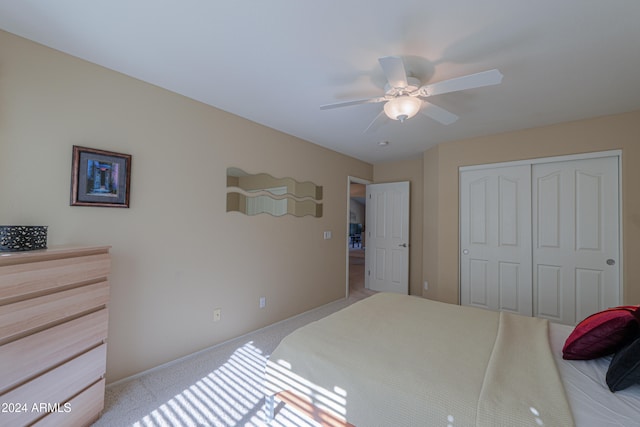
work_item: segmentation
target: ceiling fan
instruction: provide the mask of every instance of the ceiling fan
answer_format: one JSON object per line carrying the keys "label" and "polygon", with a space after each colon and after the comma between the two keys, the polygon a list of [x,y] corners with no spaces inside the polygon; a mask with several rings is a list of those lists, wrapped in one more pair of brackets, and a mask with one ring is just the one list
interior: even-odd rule
{"label": "ceiling fan", "polygon": [[421,112],[425,115],[445,125],[451,124],[457,120],[458,116],[425,100],[431,96],[497,84],[501,83],[503,75],[496,69],[481,72],[421,86],[419,79],[407,75],[402,58],[394,56],[387,56],[378,59],[386,78],[385,92],[384,96],[331,104],[320,106],[321,110],[337,108],[362,104],[384,102],[384,109],[367,128],[365,132],[379,124],[385,115],[391,119],[403,122]]}

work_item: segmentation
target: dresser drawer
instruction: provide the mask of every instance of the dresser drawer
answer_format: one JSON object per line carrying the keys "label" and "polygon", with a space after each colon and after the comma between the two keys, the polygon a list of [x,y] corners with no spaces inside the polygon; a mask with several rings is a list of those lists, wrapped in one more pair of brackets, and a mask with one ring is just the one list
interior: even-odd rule
{"label": "dresser drawer", "polygon": [[87,426],[97,419],[104,408],[105,379],[102,379],[77,396],[70,400],[66,406],[61,405],[59,411],[51,413],[46,416],[34,424],[34,427],[58,427],[62,426],[75,427]]}
{"label": "dresser drawer", "polygon": [[14,303],[0,306],[0,344],[19,338],[25,334],[34,332],[45,327],[54,325],[67,319],[90,311],[94,311],[106,305],[109,298],[109,287],[107,281],[101,282]]}
{"label": "dresser drawer", "polygon": [[[99,280],[108,276],[111,263],[109,253],[91,255],[16,264],[9,263],[13,258],[0,259],[0,305],[34,296],[52,292],[58,289]],[[18,256],[16,260],[22,260]]]}
{"label": "dresser drawer", "polygon": [[47,414],[42,411],[42,404],[52,406],[59,404],[59,408],[64,409],[66,404],[74,397],[91,385],[103,378],[105,371],[106,345],[104,344],[87,352],[9,392],[0,397],[0,405],[19,405],[26,410],[20,411],[6,412],[2,414],[3,425],[11,426],[16,425],[27,425]]}
{"label": "dresser drawer", "polygon": [[25,382],[57,365],[70,359],[105,341],[107,337],[108,321],[108,313],[106,309],[92,313],[10,343],[0,347],[0,394],[20,384]]}

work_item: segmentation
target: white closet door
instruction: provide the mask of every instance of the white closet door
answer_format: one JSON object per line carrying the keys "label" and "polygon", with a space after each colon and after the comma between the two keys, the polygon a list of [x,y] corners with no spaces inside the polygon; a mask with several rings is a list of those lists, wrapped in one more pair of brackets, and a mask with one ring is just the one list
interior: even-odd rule
{"label": "white closet door", "polygon": [[531,165],[523,165],[488,169],[461,171],[460,177],[461,289],[461,304],[495,310],[502,310],[532,316],[531,227]]}
{"label": "white closet door", "polygon": [[619,272],[619,210],[618,157],[606,157],[533,165],[532,174],[533,212],[533,273],[534,315],[567,324],[574,324],[595,312],[618,304],[620,299]]}

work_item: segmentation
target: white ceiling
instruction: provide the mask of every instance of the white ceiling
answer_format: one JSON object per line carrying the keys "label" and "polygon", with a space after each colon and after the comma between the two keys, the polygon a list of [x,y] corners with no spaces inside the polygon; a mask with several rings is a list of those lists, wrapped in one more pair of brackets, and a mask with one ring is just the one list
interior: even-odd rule
{"label": "white ceiling", "polygon": [[[0,28],[18,35],[320,145],[372,163],[409,158],[441,142],[546,125],[561,122],[640,109],[640,0],[393,0],[268,0],[55,0],[0,0]],[[447,127],[421,114],[403,123],[390,120],[374,132],[363,132],[382,109],[382,104],[370,104],[320,111],[320,105],[382,95],[385,78],[376,59],[390,55],[402,56],[407,70],[425,84],[498,67],[504,76],[503,84],[431,97],[429,101],[460,116],[459,120]],[[387,147],[378,146],[379,141],[390,141]]]}

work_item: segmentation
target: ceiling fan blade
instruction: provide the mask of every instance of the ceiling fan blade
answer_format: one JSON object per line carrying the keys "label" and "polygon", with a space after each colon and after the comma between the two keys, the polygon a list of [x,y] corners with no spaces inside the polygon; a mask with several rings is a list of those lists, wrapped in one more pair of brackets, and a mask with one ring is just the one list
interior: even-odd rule
{"label": "ceiling fan blade", "polygon": [[421,113],[445,125],[451,124],[458,120],[458,116],[442,108],[428,102],[423,101],[423,106],[421,110]]}
{"label": "ceiling fan blade", "polygon": [[481,87],[498,84],[501,83],[503,76],[498,69],[494,69],[486,71],[446,80],[423,86],[419,89],[421,96],[430,96]]}
{"label": "ceiling fan blade", "polygon": [[379,58],[379,62],[391,88],[405,88],[408,86],[407,77],[402,58],[393,56],[387,56],[385,57]]}
{"label": "ceiling fan blade", "polygon": [[364,133],[373,132],[374,132],[380,128],[380,126],[381,126],[387,122],[387,117],[383,109],[374,119],[368,126],[364,131]]}
{"label": "ceiling fan blade", "polygon": [[356,105],[371,103],[376,103],[386,101],[386,97],[376,97],[374,98],[362,99],[338,103],[323,105],[319,108],[322,110],[338,108],[349,106]]}

